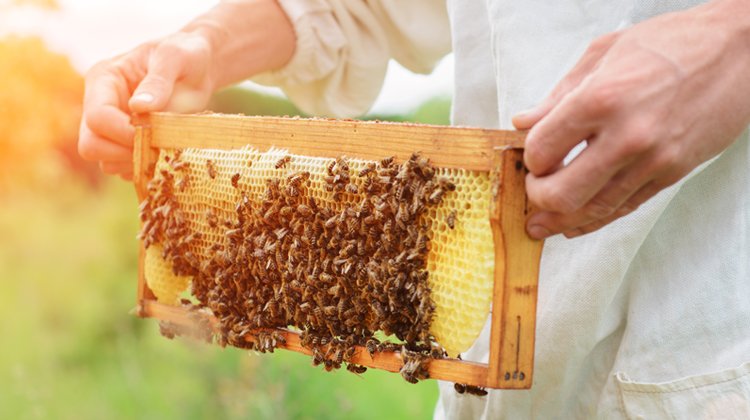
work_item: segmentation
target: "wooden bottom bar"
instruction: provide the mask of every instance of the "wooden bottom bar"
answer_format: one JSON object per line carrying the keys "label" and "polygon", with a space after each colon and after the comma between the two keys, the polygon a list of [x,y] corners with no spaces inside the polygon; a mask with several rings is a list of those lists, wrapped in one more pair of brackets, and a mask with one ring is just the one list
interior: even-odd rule
{"label": "wooden bottom bar", "polygon": [[[457,359],[446,358],[429,360],[427,368],[431,379],[437,379],[484,387],[491,387],[487,382],[488,368],[486,364],[464,361]],[[208,324],[216,328],[219,323],[214,317],[191,311],[185,308],[161,304],[153,300],[142,300],[136,312],[140,317],[149,317],[187,327],[194,327],[201,317],[208,317]],[[404,364],[399,351],[387,351],[375,353],[372,358],[364,347],[358,345],[350,362],[372,368],[385,370],[398,373]],[[311,355],[311,351],[301,345],[301,340],[298,333],[282,329],[277,330],[285,336],[286,344],[279,343],[279,348]],[[326,349],[324,345],[322,349]]]}

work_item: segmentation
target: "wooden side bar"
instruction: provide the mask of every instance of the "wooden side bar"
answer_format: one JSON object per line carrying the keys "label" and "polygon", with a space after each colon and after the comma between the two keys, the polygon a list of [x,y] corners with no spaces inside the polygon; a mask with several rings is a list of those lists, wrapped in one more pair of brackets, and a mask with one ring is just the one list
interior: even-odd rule
{"label": "wooden side bar", "polygon": [[[153,171],[152,167],[156,160],[156,155],[151,146],[150,141],[151,135],[150,126],[146,124],[139,124],[136,119],[136,132],[134,140],[133,167],[133,180],[136,192],[139,202],[141,202],[147,197],[147,185],[150,179],[153,175]],[[142,307],[141,302],[147,299],[155,299],[154,293],[150,290],[146,282],[144,270],[145,262],[145,249],[142,242],[139,240],[138,261],[138,273],[137,302],[139,302],[137,314],[142,317],[145,316],[141,310]]]}
{"label": "wooden side bar", "polygon": [[432,164],[438,167],[461,168],[469,170],[490,170],[493,148],[507,146],[520,147],[525,137],[525,132],[416,124],[365,121],[260,117],[210,114],[184,115],[164,113],[156,113],[142,117],[140,123],[151,127],[151,146],[155,148],[198,148],[235,149],[250,145],[263,151],[273,146],[286,148],[293,154],[330,158],[345,156],[376,160],[393,155],[400,160],[405,160],[414,152],[421,152],[430,157]]}
{"label": "wooden side bar", "polygon": [[494,388],[526,389],[531,387],[534,355],[536,309],[539,266],[543,241],[532,240],[525,231],[525,223],[531,210],[525,191],[525,180],[526,172],[523,162],[523,149],[505,148],[497,151],[493,173],[495,180],[490,216],[495,248],[495,279],[493,299],[488,385]]}

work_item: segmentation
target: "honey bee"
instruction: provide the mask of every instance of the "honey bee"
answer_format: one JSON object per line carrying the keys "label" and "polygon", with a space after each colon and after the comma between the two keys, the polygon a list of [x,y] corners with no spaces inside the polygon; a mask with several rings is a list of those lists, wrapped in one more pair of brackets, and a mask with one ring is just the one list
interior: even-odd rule
{"label": "honey bee", "polygon": [[315,348],[313,351],[312,364],[313,366],[317,366],[321,364],[322,363],[324,363],[325,359],[323,354],[319,349]]}
{"label": "honey bee", "polygon": [[212,209],[208,209],[206,212],[206,218],[208,225],[212,228],[216,228],[218,224],[218,218]]}
{"label": "honey bee", "polygon": [[359,188],[354,184],[347,184],[346,189],[347,192],[351,194],[356,194],[359,192]]}
{"label": "honey bee", "polygon": [[448,214],[446,218],[446,222],[448,225],[450,229],[454,229],[455,225],[456,213],[455,209]]}
{"label": "honey bee", "polygon": [[313,215],[312,209],[308,206],[304,204],[299,204],[297,207],[297,213],[302,217],[307,218]]}
{"label": "honey bee", "polygon": [[465,385],[465,392],[468,394],[483,397],[481,396],[485,396],[488,394],[487,390],[481,387],[470,385]]}
{"label": "honey bee", "polygon": [[377,166],[373,163],[369,163],[366,167],[359,171],[358,176],[360,177],[364,177],[371,173],[375,171],[376,167]]}
{"label": "honey bee", "polygon": [[418,383],[419,381],[411,372],[405,371],[401,371],[401,374],[404,379],[408,382],[414,384]]}
{"label": "honey bee", "polygon": [[441,177],[439,180],[440,185],[450,192],[455,191],[456,187],[457,186],[446,177]]}
{"label": "honey bee", "polygon": [[430,353],[430,357],[434,359],[440,359],[445,358],[446,354],[445,350],[438,346],[433,346],[431,349]]}
{"label": "honey bee", "polygon": [[279,159],[275,164],[275,169],[280,169],[284,167],[285,165],[291,161],[291,157],[287,155]]}
{"label": "honey bee", "polygon": [[[345,158],[341,157],[336,160],[336,163],[339,168],[341,172],[347,173],[349,172],[349,167],[347,162]],[[348,180],[348,174],[346,176]]]}
{"label": "honey bee", "polygon": [[373,358],[376,351],[378,351],[378,343],[375,339],[371,339],[366,342],[365,347],[371,358]]}
{"label": "honey bee", "polygon": [[430,203],[434,204],[438,204],[442,199],[442,197],[444,193],[443,189],[439,188],[436,188],[430,195],[428,199]]}
{"label": "honey bee", "polygon": [[369,192],[373,192],[375,184],[373,178],[369,177],[365,179],[363,186],[363,190]]}
{"label": "honey bee", "polygon": [[335,161],[337,160],[332,160],[328,165],[326,169],[329,176],[333,177],[334,173],[333,170],[337,162]]}
{"label": "honey bee", "polygon": [[209,176],[211,179],[215,179],[217,175],[216,169],[214,163],[210,158],[206,162],[207,171]]}
{"label": "honey bee", "polygon": [[189,186],[189,177],[186,175],[179,179],[176,186],[179,191],[185,191]]}
{"label": "honey bee", "polygon": [[284,218],[289,218],[292,214],[294,210],[292,207],[288,206],[285,206],[281,208],[279,212],[279,215]]}
{"label": "honey bee", "polygon": [[178,172],[181,171],[185,170],[190,167],[189,166],[189,162],[181,161],[180,161],[176,158],[169,162],[173,170]]}
{"label": "honey bee", "polygon": [[301,172],[290,175],[287,179],[288,183],[296,187],[299,187],[303,182],[308,180],[310,176],[310,172],[304,171],[306,172]]}
{"label": "honey bee", "polygon": [[390,167],[394,160],[394,156],[390,156],[390,157],[385,158],[382,160],[380,162],[381,167],[386,168]]}
{"label": "honey bee", "polygon": [[240,175],[239,173],[235,173],[231,178],[231,185],[235,188],[239,188],[238,184],[239,178],[240,180]]}

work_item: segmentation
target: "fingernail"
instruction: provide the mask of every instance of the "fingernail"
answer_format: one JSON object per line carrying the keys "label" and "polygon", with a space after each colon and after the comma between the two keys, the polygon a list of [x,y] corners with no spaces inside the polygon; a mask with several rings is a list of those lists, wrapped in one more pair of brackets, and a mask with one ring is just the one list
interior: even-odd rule
{"label": "fingernail", "polygon": [[145,93],[140,93],[136,95],[131,99],[136,102],[146,103],[150,103],[154,101],[154,97],[152,94],[144,92]]}
{"label": "fingernail", "polygon": [[527,230],[529,235],[534,239],[543,239],[550,236],[550,231],[542,225],[530,225]]}

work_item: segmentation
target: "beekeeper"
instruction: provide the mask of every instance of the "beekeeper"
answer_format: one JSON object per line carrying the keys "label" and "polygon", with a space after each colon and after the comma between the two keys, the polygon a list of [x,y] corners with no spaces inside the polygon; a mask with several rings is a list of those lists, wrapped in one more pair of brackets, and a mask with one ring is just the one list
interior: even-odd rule
{"label": "beekeeper", "polygon": [[[442,384],[436,418],[750,418],[750,151],[746,132],[750,117],[750,2],[739,0],[592,1],[448,1],[440,0],[224,1],[177,33],[96,65],[88,74],[79,148],[83,157],[99,162],[104,172],[130,178],[134,128],[129,123],[129,113],[165,110],[192,111],[201,109],[215,90],[247,78],[280,86],[306,113],[350,117],[364,113],[377,96],[391,57],[415,72],[429,72],[440,58],[452,50],[455,54],[454,125],[530,129],[524,157],[530,172],[527,183],[529,197],[542,211],[530,218],[527,228],[532,237],[547,238],[541,263],[534,384],[528,391],[491,391],[486,399],[456,394],[450,384]],[[465,359],[487,361],[487,328]]]}

